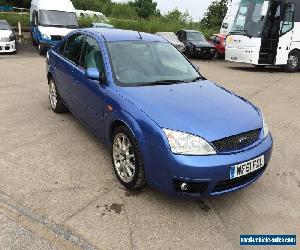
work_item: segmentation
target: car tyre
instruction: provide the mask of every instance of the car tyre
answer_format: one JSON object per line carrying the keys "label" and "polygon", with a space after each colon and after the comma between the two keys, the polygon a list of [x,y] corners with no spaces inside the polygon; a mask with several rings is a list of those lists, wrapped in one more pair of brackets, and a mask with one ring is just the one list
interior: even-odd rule
{"label": "car tyre", "polygon": [[284,66],[284,70],[289,73],[293,73],[298,71],[300,68],[300,52],[298,51],[292,51],[289,55],[287,64]]}
{"label": "car tyre", "polygon": [[138,144],[136,139],[130,130],[125,126],[119,126],[113,132],[111,152],[112,156],[112,161],[116,176],[120,182],[126,189],[131,190],[141,189],[146,183],[144,165],[141,152]]}
{"label": "car tyre", "polygon": [[67,111],[67,109],[62,100],[57,90],[56,84],[53,78],[50,78],[48,83],[49,87],[49,100],[51,108],[55,113],[63,113]]}

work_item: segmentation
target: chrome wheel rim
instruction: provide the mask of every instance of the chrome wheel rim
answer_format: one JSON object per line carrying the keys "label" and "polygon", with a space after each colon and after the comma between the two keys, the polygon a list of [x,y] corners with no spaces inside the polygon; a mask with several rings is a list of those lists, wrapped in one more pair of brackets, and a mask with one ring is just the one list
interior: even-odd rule
{"label": "chrome wheel rim", "polygon": [[57,103],[57,96],[56,89],[55,85],[53,81],[50,81],[49,86],[49,98],[51,106],[52,109],[56,109]]}
{"label": "chrome wheel rim", "polygon": [[295,55],[290,55],[288,61],[288,62],[293,69],[297,67],[298,67],[299,63],[299,58]]}
{"label": "chrome wheel rim", "polygon": [[135,163],[135,158],[133,148],[128,137],[123,133],[119,133],[121,134],[117,134],[114,140],[113,145],[113,156],[114,166],[118,175],[118,176],[122,181],[126,183],[130,183],[133,179],[135,175],[136,170]]}

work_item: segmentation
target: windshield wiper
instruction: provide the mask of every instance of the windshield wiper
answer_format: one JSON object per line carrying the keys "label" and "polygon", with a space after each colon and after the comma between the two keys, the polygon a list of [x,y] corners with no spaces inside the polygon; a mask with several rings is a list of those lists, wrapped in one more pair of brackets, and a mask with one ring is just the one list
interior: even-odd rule
{"label": "windshield wiper", "polygon": [[149,86],[164,85],[178,84],[181,83],[187,83],[187,81],[179,80],[161,80],[152,82],[146,83],[144,83],[141,85],[138,86]]}
{"label": "windshield wiper", "polygon": [[206,78],[202,76],[198,76],[200,77],[197,77],[193,79],[190,81],[188,82],[196,82],[200,80],[206,80]]}

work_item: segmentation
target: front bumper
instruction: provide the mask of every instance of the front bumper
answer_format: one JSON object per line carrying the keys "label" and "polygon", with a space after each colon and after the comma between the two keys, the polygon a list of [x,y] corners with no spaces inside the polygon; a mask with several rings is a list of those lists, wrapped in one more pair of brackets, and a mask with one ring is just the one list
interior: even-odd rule
{"label": "front bumper", "polygon": [[197,57],[206,58],[210,58],[214,57],[216,50],[213,48],[198,48],[193,50],[193,55]]}
{"label": "front bumper", "polygon": [[244,48],[230,48],[226,47],[225,60],[234,62],[245,63],[256,65],[258,65],[259,56],[260,50],[254,47]]}
{"label": "front bumper", "polygon": [[[270,135],[260,143],[254,147],[242,152],[231,154],[204,156],[193,156],[175,155],[168,151],[155,146],[150,146],[149,153],[145,160],[145,164],[146,176],[149,184],[173,196],[190,197],[194,198],[221,194],[234,191],[243,188],[256,181],[263,173],[269,163],[272,152],[272,147],[273,143],[271,135]],[[231,180],[229,176],[230,172],[230,167],[256,158],[264,154],[265,160],[265,167],[256,172],[252,173],[245,176]],[[178,191],[178,184],[184,182],[192,184],[195,188],[196,192],[184,192]]]}
{"label": "front bumper", "polygon": [[13,41],[9,42],[0,42],[0,53],[12,53],[16,51],[16,41]]}

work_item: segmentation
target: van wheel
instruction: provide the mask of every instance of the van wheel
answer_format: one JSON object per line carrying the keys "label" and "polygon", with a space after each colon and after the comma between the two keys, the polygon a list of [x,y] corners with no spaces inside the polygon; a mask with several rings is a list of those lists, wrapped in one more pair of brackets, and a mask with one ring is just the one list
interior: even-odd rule
{"label": "van wheel", "polygon": [[114,169],[118,179],[123,186],[129,190],[133,190],[142,188],[146,183],[144,170],[144,166],[141,153],[137,141],[134,136],[129,129],[125,126],[120,126],[115,129],[113,136],[113,141],[111,150],[112,156],[112,161]]}
{"label": "van wheel", "polygon": [[35,47],[37,46],[37,43],[34,39],[32,33],[31,34],[32,45]]}
{"label": "van wheel", "polygon": [[296,51],[294,51],[289,54],[289,55],[287,64],[284,66],[284,70],[289,73],[293,73],[298,71],[300,67],[300,52]]}
{"label": "van wheel", "polygon": [[44,56],[46,52],[44,48],[41,44],[38,44],[38,47],[39,55]]}
{"label": "van wheel", "polygon": [[57,88],[54,80],[52,79],[54,78],[50,78],[48,83],[49,87],[49,100],[51,108],[55,113],[63,113],[67,111],[67,109],[62,100],[57,90]]}

